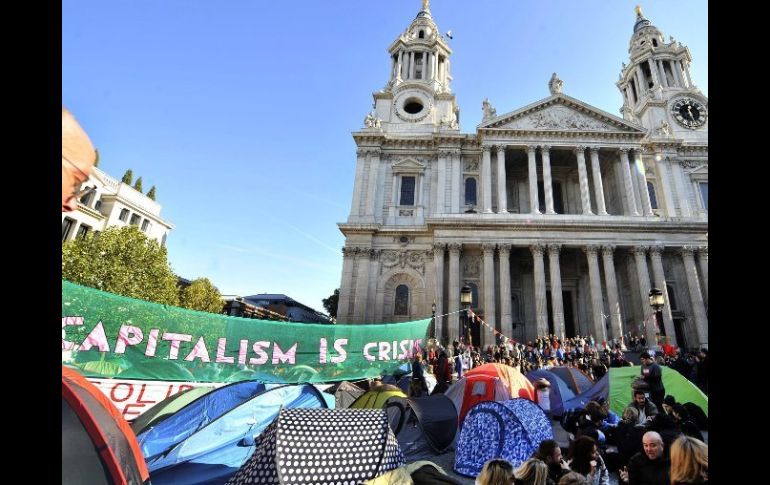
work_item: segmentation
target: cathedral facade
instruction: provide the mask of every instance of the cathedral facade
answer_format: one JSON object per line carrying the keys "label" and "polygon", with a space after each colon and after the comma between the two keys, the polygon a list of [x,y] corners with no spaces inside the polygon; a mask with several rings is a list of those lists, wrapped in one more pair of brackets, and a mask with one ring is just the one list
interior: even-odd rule
{"label": "cathedral facade", "polygon": [[[550,96],[501,115],[485,99],[483,120],[472,134],[459,131],[459,109],[451,89],[451,49],[437,28],[426,1],[407,29],[389,47],[391,67],[388,86],[373,94],[375,108],[353,136],[358,148],[351,212],[346,222],[338,224],[345,237],[338,315],[339,323],[375,323],[405,321],[429,317],[434,302],[437,316],[429,332],[443,342],[472,337],[474,344],[493,345],[496,332],[519,341],[533,340],[538,334],[593,335],[599,342],[628,334],[645,335],[650,343],[657,333],[684,347],[708,346],[707,296],[708,284],[708,100],[692,82],[689,72],[691,57],[686,45],[665,37],[638,9],[629,46],[629,58],[616,85],[625,99],[619,117],[566,95],[556,73],[548,83]],[[472,290],[471,308],[486,324],[460,322],[460,291],[466,286]],[[662,290],[665,304],[657,313],[647,300],[652,287]]]}

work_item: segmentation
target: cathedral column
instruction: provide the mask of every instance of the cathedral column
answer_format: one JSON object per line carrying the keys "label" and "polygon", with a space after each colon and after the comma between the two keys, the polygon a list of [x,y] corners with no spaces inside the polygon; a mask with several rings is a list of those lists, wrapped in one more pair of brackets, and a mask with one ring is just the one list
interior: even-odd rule
{"label": "cathedral column", "polygon": [[[491,243],[482,244],[483,262],[484,294],[484,320],[491,328],[498,329],[496,314],[495,301],[494,254],[495,244]],[[493,333],[488,327],[481,325],[481,341],[484,347],[495,344]]]}
{"label": "cathedral column", "polygon": [[593,180],[594,182],[594,191],[597,204],[597,211],[598,215],[608,215],[606,208],[603,190],[603,185],[599,159],[599,147],[590,147],[591,160]]}
{"label": "cathedral column", "polygon": [[424,79],[429,81],[432,77],[432,56],[431,52],[424,52],[424,70],[425,72]]}
{"label": "cathedral column", "polygon": [[610,324],[610,338],[620,338],[623,334],[623,328],[621,311],[618,294],[618,289],[613,254],[615,246],[611,245],[604,245],[602,249],[603,262],[605,278],[611,323]]}
{"label": "cathedral column", "polygon": [[360,215],[361,203],[361,197],[364,191],[363,184],[363,176],[368,155],[367,154],[367,150],[360,148],[356,150],[357,159],[354,185],[350,216],[352,218]]}
{"label": "cathedral column", "polygon": [[338,314],[337,319],[338,323],[348,323],[350,319],[349,311],[352,286],[352,275],[356,248],[342,247],[343,258],[342,277],[341,276],[340,293],[338,303]]}
{"label": "cathedral column", "polygon": [[665,71],[664,61],[662,60],[657,61],[659,72],[661,77],[662,85],[664,88],[668,88],[669,86]]}
{"label": "cathedral column", "polygon": [[397,73],[396,77],[399,81],[403,80],[403,59],[404,51],[400,51],[398,56],[397,69]]}
{"label": "cathedral column", "polygon": [[545,249],[544,245],[539,243],[529,246],[533,256],[534,266],[535,304],[537,335],[542,337],[548,333],[548,329],[546,301],[546,291],[543,254]]}
{"label": "cathedral column", "polygon": [[577,146],[575,149],[577,160],[579,176],[579,181],[583,215],[593,215],[590,199],[587,171],[585,161],[585,147],[581,146]]}
{"label": "cathedral column", "polygon": [[357,255],[358,261],[356,265],[357,272],[356,277],[356,288],[353,318],[355,323],[365,323],[365,316],[366,308],[374,303],[368,301],[370,260],[372,256],[372,249],[368,248],[362,248]]}
{"label": "cathedral column", "polygon": [[460,212],[460,190],[462,182],[462,175],[463,171],[462,168],[461,153],[453,151],[448,154],[452,162],[452,184],[450,192],[451,200],[451,207],[452,213],[456,214]]}
{"label": "cathedral column", "polygon": [[676,217],[676,210],[672,186],[672,174],[668,157],[661,157],[661,160],[656,162],[657,179],[659,183],[658,187],[662,189],[663,198],[665,206],[665,213],[667,217]]}
{"label": "cathedral column", "polygon": [[507,213],[507,195],[506,178],[505,155],[505,145],[497,145],[497,178],[498,200],[498,213]]}
{"label": "cathedral column", "polygon": [[675,73],[677,80],[678,87],[685,88],[687,87],[684,80],[681,61],[677,60],[672,61],[672,69]]}
{"label": "cathedral column", "polygon": [[[437,243],[433,245],[435,276],[434,298],[436,306],[436,315],[441,315],[445,313],[445,308],[443,299],[444,291],[444,263],[445,245]],[[444,335],[443,324],[445,317],[437,316],[435,320],[434,335],[438,342],[443,342],[442,338]]]}
{"label": "cathedral column", "polygon": [[409,79],[414,79],[415,75],[415,52],[413,51],[409,53]]}
{"label": "cathedral column", "polygon": [[678,161],[672,161],[671,166],[678,199],[681,217],[691,217],[692,215],[689,198],[686,185],[685,176],[682,166]]}
{"label": "cathedral column", "polygon": [[634,194],[634,189],[632,181],[628,155],[629,148],[625,147],[619,148],[620,156],[620,166],[624,182],[625,193],[623,198],[626,202],[626,215],[636,216],[641,215],[637,212]]}
{"label": "cathedral column", "polygon": [[512,325],[511,302],[510,258],[511,244],[498,244],[499,262],[500,286],[500,301],[501,305],[500,312],[500,329],[503,334],[507,336],[511,336],[513,331]]}
{"label": "cathedral column", "polygon": [[700,275],[703,283],[702,287],[701,287],[703,294],[705,300],[708,301],[708,246],[703,246],[698,248],[698,255]]}
{"label": "cathedral column", "polygon": [[560,255],[561,245],[557,244],[549,244],[547,247],[549,259],[550,279],[552,311],[554,326],[554,333],[559,337],[563,338],[565,334],[565,327],[563,303],[560,267]]}
{"label": "cathedral column", "polygon": [[482,189],[483,213],[492,213],[491,204],[491,147],[485,145],[482,149],[482,165],[481,169]]}
{"label": "cathedral column", "polygon": [[555,214],[554,206],[553,193],[550,159],[550,147],[547,145],[541,145],[541,151],[543,170],[544,187],[546,208],[546,214]]}
{"label": "cathedral column", "polygon": [[459,327],[460,323],[459,315],[460,305],[460,272],[459,261],[462,244],[458,243],[448,243],[449,255],[449,285],[447,293],[448,303],[448,311],[451,315],[448,315],[447,336],[447,342],[450,344],[459,337],[460,333]]}
{"label": "cathedral column", "polygon": [[665,305],[661,309],[663,324],[666,335],[672,344],[677,345],[675,330],[671,310],[671,306],[667,288],[666,281],[662,259],[662,254],[664,250],[664,246],[652,246],[650,249],[650,257],[652,262],[653,278],[656,287],[663,293]]}
{"label": "cathedral column", "polygon": [[632,249],[634,255],[637,271],[642,309],[644,317],[644,322],[645,334],[647,341],[647,346],[652,348],[657,345],[656,336],[657,328],[656,321],[652,319],[653,310],[649,303],[650,279],[646,256],[648,247],[644,246],[637,246]]}
{"label": "cathedral column", "polygon": [[446,162],[447,164],[446,158],[447,152],[439,150],[438,155],[437,185],[435,190],[434,201],[435,199],[434,214],[437,215],[446,213]]}
{"label": "cathedral column", "polygon": [[380,162],[380,150],[373,150],[368,154],[369,164],[369,173],[368,178],[365,210],[366,222],[374,223],[374,214],[377,209],[376,204],[376,197],[378,189],[378,177]]}
{"label": "cathedral column", "polygon": [[591,292],[591,300],[594,338],[599,342],[606,340],[606,328],[604,323],[603,310],[603,301],[600,272],[598,261],[598,255],[599,247],[594,245],[590,245],[583,248],[588,260],[589,277]]}
{"label": "cathedral column", "polygon": [[699,346],[708,348],[708,320],[706,315],[704,302],[698,277],[698,274],[694,259],[694,248],[686,246],[680,249],[685,268],[688,289],[690,295],[691,305],[694,315]]}
{"label": "cathedral column", "polygon": [[636,64],[637,85],[639,89],[639,97],[641,98],[643,94],[647,92],[648,90],[647,84],[646,84],[643,72],[642,72],[640,64]]}
{"label": "cathedral column", "polygon": [[638,180],[639,192],[642,204],[640,212],[643,210],[645,215],[649,217],[654,216],[647,186],[646,173],[646,169],[642,159],[640,149],[635,148],[633,157],[635,169],[634,172],[636,175]]}
{"label": "cathedral column", "polygon": [[536,146],[528,146],[528,173],[529,183],[531,214],[540,214],[538,196],[537,176],[536,153]]}
{"label": "cathedral column", "polygon": [[660,84],[656,62],[651,58],[650,57],[647,61],[650,68],[650,69],[652,80],[655,86],[663,86]]}

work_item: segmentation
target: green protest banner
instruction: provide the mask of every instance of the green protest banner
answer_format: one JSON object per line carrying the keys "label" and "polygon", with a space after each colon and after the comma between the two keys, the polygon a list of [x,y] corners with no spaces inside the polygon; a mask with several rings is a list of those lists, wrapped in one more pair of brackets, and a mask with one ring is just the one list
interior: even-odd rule
{"label": "green protest banner", "polygon": [[195,311],[128,298],[62,281],[62,362],[90,377],[201,382],[230,382],[252,379],[268,382],[297,383],[363,379],[394,371],[424,347],[429,319],[401,323],[379,324],[332,325],[255,320]]}

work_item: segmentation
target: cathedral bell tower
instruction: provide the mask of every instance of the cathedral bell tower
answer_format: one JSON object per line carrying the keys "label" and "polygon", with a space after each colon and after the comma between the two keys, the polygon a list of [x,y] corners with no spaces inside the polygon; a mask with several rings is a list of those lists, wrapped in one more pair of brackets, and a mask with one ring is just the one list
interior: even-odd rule
{"label": "cathedral bell tower", "polygon": [[690,64],[692,58],[688,48],[671,37],[667,43],[662,33],[643,14],[640,6],[636,6],[636,18],[629,46],[630,62],[627,66],[624,62],[617,86],[620,90],[624,100],[621,112],[624,118],[638,123],[650,130],[651,135],[670,136],[687,140],[698,140],[707,136],[707,99],[693,83],[690,74]]}
{"label": "cathedral bell tower", "polygon": [[459,131],[459,109],[456,104],[455,96],[451,92],[450,56],[452,52],[445,39],[439,32],[431,14],[428,0],[422,0],[422,8],[406,30],[388,48],[391,62],[389,81],[383,89],[373,94],[375,110],[366,117],[365,128],[373,128],[392,133],[430,133],[438,131]]}

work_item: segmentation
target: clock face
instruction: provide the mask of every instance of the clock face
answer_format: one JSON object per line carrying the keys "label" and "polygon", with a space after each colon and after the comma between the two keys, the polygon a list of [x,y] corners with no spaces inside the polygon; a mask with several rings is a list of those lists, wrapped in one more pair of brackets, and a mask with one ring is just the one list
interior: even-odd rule
{"label": "clock face", "polygon": [[676,121],[682,126],[692,129],[696,129],[704,125],[706,121],[707,111],[704,105],[693,98],[685,97],[675,100],[671,107],[671,112]]}

